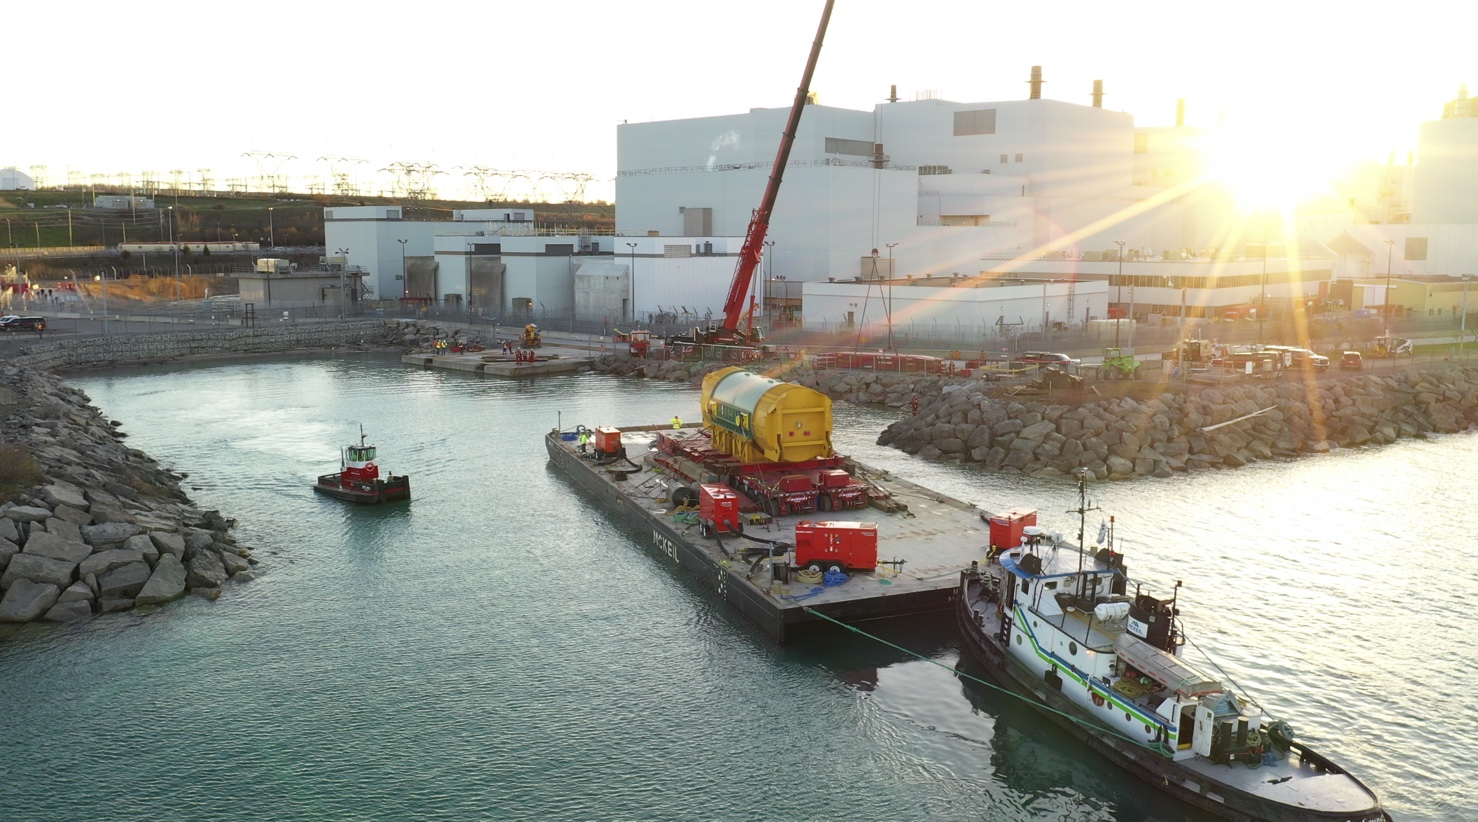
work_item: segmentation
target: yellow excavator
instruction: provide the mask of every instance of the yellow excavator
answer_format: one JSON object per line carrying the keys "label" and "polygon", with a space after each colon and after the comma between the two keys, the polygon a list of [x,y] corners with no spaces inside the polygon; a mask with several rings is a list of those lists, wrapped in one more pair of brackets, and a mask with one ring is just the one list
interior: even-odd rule
{"label": "yellow excavator", "polygon": [[542,339],[541,334],[536,324],[531,323],[525,326],[522,334],[521,343],[522,347],[527,348],[537,348],[541,346]]}

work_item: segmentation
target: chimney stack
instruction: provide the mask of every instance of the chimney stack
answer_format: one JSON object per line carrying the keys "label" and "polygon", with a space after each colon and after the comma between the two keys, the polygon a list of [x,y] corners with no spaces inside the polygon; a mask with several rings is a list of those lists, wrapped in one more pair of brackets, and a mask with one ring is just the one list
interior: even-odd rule
{"label": "chimney stack", "polygon": [[1103,89],[1103,80],[1095,80],[1093,84],[1092,103],[1093,107],[1098,108],[1102,108]]}
{"label": "chimney stack", "polygon": [[1185,102],[1184,98],[1177,99],[1176,114],[1176,126],[1181,127],[1185,125]]}
{"label": "chimney stack", "polygon": [[1029,99],[1041,99],[1041,87],[1043,83],[1042,77],[1041,66],[1033,66],[1031,70],[1031,77],[1029,81],[1030,87],[1030,95]]}
{"label": "chimney stack", "polygon": [[892,84],[894,85],[890,85],[890,95],[887,102],[894,103],[898,102],[898,98],[896,88],[896,84]]}

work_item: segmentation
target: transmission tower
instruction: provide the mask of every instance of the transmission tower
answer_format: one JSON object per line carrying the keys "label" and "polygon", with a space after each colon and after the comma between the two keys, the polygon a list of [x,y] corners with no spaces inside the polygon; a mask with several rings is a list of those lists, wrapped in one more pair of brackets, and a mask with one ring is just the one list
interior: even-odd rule
{"label": "transmission tower", "polygon": [[338,196],[349,197],[359,196],[360,190],[354,179],[354,166],[367,164],[366,160],[354,157],[334,155],[317,157],[317,162],[325,162],[329,164],[329,176],[331,181],[332,193]]}

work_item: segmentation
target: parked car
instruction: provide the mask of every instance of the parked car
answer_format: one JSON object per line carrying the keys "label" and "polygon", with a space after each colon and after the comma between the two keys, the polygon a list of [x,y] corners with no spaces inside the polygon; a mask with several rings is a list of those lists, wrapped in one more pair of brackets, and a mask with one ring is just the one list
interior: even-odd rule
{"label": "parked car", "polygon": [[1291,368],[1312,369],[1320,371],[1328,370],[1330,363],[1329,358],[1314,352],[1309,349],[1290,346],[1264,346],[1264,350],[1277,352],[1287,355],[1286,364]]}
{"label": "parked car", "polygon": [[1026,352],[1014,358],[1017,362],[1032,364],[1057,364],[1065,366],[1075,366],[1080,362],[1065,354],[1045,352]]}
{"label": "parked car", "polygon": [[0,331],[10,332],[21,331],[44,331],[46,324],[45,318],[36,316],[12,316],[0,317]]}
{"label": "parked car", "polygon": [[1361,353],[1357,351],[1344,351],[1341,357],[1339,366],[1341,370],[1363,370],[1363,358]]}

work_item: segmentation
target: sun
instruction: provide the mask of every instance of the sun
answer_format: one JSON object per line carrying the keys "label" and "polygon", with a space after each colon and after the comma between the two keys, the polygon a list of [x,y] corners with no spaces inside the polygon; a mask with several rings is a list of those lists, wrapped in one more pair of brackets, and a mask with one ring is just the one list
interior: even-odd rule
{"label": "sun", "polygon": [[1348,171],[1348,162],[1336,144],[1326,136],[1291,127],[1255,130],[1224,130],[1209,136],[1204,143],[1209,181],[1226,188],[1242,211],[1265,211],[1292,212],[1300,205],[1333,195],[1335,181]]}

